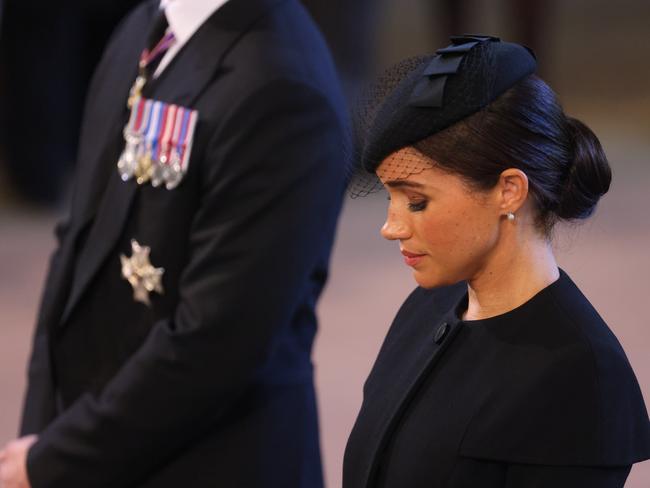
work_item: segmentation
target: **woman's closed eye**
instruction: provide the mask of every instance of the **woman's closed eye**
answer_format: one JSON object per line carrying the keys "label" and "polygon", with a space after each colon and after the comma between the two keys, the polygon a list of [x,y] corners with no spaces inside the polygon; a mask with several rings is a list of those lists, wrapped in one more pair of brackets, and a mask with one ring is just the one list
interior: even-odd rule
{"label": "woman's closed eye", "polygon": [[411,201],[408,203],[408,207],[411,212],[415,212],[422,211],[426,208],[428,201],[426,200],[420,200],[416,201]]}
{"label": "woman's closed eye", "polygon": [[[428,203],[428,199],[421,196],[414,197],[414,196],[409,197],[405,195],[405,198],[408,198],[407,208],[412,212],[416,212],[423,211],[426,207]],[[387,195],[387,199],[390,203],[392,200],[391,194]]]}

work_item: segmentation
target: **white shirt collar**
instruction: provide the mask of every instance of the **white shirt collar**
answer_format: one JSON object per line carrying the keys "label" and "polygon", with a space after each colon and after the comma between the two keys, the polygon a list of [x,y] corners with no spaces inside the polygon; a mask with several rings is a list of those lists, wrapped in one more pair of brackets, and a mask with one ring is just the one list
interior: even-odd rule
{"label": "white shirt collar", "polygon": [[218,9],[225,4],[228,0],[161,0],[159,8],[164,9],[169,25],[169,30],[174,33],[175,41],[164,55],[154,74],[155,77],[159,76],[162,72],[181,49],[207,19]]}
{"label": "white shirt collar", "polygon": [[164,9],[171,30],[174,34],[178,46],[183,46],[198,29],[210,16],[215,11],[229,0],[161,0],[159,8]]}

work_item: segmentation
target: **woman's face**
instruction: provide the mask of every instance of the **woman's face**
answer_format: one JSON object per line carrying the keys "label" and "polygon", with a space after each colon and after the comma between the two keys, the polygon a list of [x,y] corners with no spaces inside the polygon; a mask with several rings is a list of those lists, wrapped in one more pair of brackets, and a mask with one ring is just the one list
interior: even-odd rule
{"label": "woman's face", "polygon": [[[499,240],[499,226],[503,212],[499,204],[498,190],[483,192],[472,191],[460,177],[442,170],[415,149],[408,147],[393,154],[384,160],[377,170],[377,174],[389,193],[389,204],[386,221],[381,230],[382,236],[388,240],[400,240],[400,247],[406,264],[412,267],[415,278],[419,285],[426,288],[442,286],[473,278],[484,269]],[[407,174],[399,174],[406,163],[409,167]]]}

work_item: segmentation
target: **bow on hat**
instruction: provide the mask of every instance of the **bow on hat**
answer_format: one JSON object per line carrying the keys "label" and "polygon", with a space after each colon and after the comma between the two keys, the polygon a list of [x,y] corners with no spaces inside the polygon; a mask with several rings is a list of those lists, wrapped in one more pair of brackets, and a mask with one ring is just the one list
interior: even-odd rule
{"label": "bow on hat", "polygon": [[451,36],[452,45],[436,50],[436,55],[422,73],[422,78],[416,83],[408,103],[411,107],[422,107],[431,108],[442,107],[444,89],[449,74],[456,74],[465,55],[478,44],[486,42],[499,42],[500,38],[491,36],[477,35]]}

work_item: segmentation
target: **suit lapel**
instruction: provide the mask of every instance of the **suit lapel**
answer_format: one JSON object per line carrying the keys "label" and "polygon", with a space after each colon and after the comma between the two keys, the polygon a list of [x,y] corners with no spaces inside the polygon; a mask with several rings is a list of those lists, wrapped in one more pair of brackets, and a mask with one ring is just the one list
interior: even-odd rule
{"label": "suit lapel", "polygon": [[[414,353],[400,359],[401,365],[399,375],[399,381],[395,381],[389,386],[390,390],[373,395],[368,401],[373,412],[381,412],[381,415],[366,432],[367,442],[364,448],[364,460],[358,464],[362,472],[359,486],[368,487],[373,486],[382,452],[400,420],[402,415],[423,382],[439,361],[444,353],[462,328],[462,323],[457,319],[454,308],[445,314],[440,320],[432,323],[430,315],[421,313],[416,319],[421,323],[417,328],[419,336],[409,337],[408,341],[414,341],[418,346]],[[434,339],[437,329],[443,324],[447,324],[446,333],[438,345]]]}
{"label": "suit lapel", "polygon": [[185,106],[191,106],[193,101],[200,96],[201,92],[215,76],[217,70],[222,63],[223,57],[231,48],[270,7],[287,0],[229,0],[210,17],[185,44],[158,78],[152,81],[145,89],[145,95],[160,100]]}
{"label": "suit lapel", "polygon": [[[237,41],[271,6],[284,0],[230,0],[206,21],[176,55],[160,76],[145,87],[144,96],[186,107],[193,107],[197,99],[215,76],[224,56]],[[96,174],[108,179],[108,185],[98,209],[90,232],[76,263],[72,288],[60,321],[62,325],[66,322],[87,287],[113,249],[127,220],[138,187],[134,180],[122,182],[115,167],[117,157],[107,162],[98,156],[94,166],[103,167]],[[116,143],[108,132],[109,145]],[[121,106],[126,103],[126,96],[118,102]],[[84,201],[91,202],[91,195]],[[112,151],[110,147],[102,154]],[[202,118],[199,113],[199,125]],[[129,87],[132,80],[128,79]]]}
{"label": "suit lapel", "polygon": [[144,32],[155,11],[155,7],[152,3],[134,14],[133,24],[138,26],[129,38],[121,43],[117,50],[107,51],[93,78],[93,83],[87,97],[86,108],[80,142],[74,193],[71,204],[70,227],[60,245],[60,260],[56,269],[50,269],[39,319],[44,327],[51,328],[61,322],[61,317],[68,312],[74,284],[79,282],[78,268],[75,264],[79,262],[78,241],[82,230],[86,228],[96,214],[109,177],[116,163],[106,164],[117,160],[115,143],[119,140],[126,115],[126,99],[130,87],[137,74],[137,62],[140,51],[140,44],[144,43]]}
{"label": "suit lapel", "polygon": [[80,173],[76,177],[76,194],[72,203],[73,221],[76,230],[83,228],[96,214],[111,171],[114,170],[121,147],[117,145],[122,143],[122,130],[128,116],[126,102],[130,88],[137,75],[137,65],[139,57],[146,40],[147,30],[153,19],[156,11],[155,3],[151,3],[137,13],[129,32],[124,34],[118,49],[107,51],[107,59],[99,72],[95,74],[99,88],[88,95],[88,103],[94,116],[90,117],[90,127],[83,127],[79,158]]}

